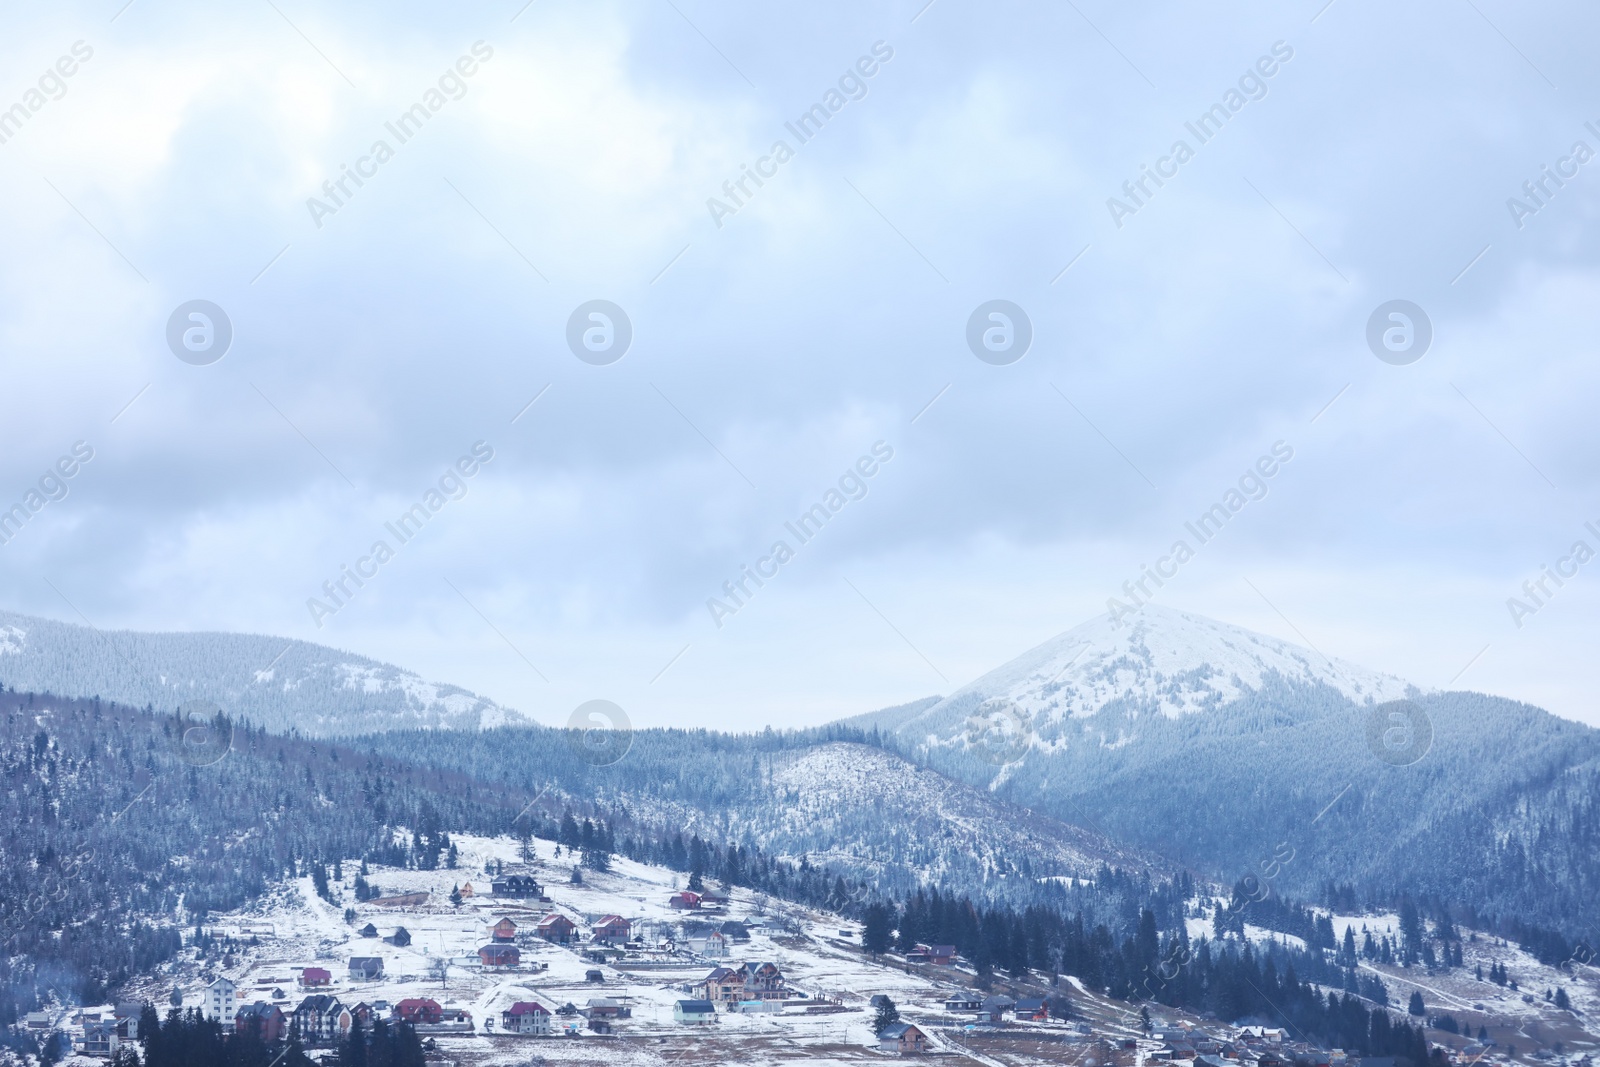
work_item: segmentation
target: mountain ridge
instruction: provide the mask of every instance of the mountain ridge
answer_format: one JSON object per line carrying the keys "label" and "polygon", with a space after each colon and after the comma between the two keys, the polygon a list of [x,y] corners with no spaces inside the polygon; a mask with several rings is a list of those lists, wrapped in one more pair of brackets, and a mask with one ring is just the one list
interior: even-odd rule
{"label": "mountain ridge", "polygon": [[0,610],[0,681],[12,688],[107,699],[134,706],[171,710],[191,702],[213,703],[229,715],[281,733],[295,731],[306,737],[350,736],[400,728],[479,729],[508,724],[533,725],[532,717],[457,686],[427,681],[414,672],[364,656],[297,639],[222,632],[172,632],[110,631]]}

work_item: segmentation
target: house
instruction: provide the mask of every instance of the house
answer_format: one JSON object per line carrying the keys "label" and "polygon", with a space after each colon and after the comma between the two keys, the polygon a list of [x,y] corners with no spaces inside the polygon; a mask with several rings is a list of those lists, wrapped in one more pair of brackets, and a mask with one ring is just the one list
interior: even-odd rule
{"label": "house", "polygon": [[744,979],[744,999],[753,1000],[785,999],[788,995],[785,978],[776,964],[769,962],[744,964],[740,970]]}
{"label": "house", "polygon": [[383,976],[383,960],[378,957],[359,956],[350,958],[348,966],[350,980],[371,981],[379,979]]}
{"label": "house", "polygon": [[298,984],[304,989],[323,987],[331,984],[331,974],[328,970],[318,967],[310,967],[302,969]]}
{"label": "house", "polygon": [[716,1008],[711,1002],[704,1000],[677,1000],[674,1007],[674,1021],[681,1024],[700,1025],[717,1023]]}
{"label": "house", "polygon": [[1014,999],[1004,995],[990,996],[984,1000],[980,1009],[981,1013],[987,1013],[989,1021],[998,1022],[1008,1013],[1014,1010],[1016,1003]]}
{"label": "house", "polygon": [[491,890],[494,896],[520,898],[542,898],[545,890],[533,877],[524,875],[508,875],[492,879]]}
{"label": "house", "polygon": [[470,882],[459,887],[458,892],[462,899],[473,898],[476,894],[474,889]]}
{"label": "house", "polygon": [[725,906],[730,903],[730,896],[726,891],[707,889],[700,893],[700,904],[705,907],[714,907]]}
{"label": "house", "polygon": [[406,998],[398,1002],[393,1009],[394,1020],[414,1024],[437,1024],[443,1020],[443,1009],[436,1001],[426,998]]}
{"label": "house", "polygon": [[202,1013],[206,1019],[221,1023],[225,1030],[231,1028],[236,1010],[236,985],[226,978],[218,977],[208,984],[204,992]]}
{"label": "house", "polygon": [[509,1033],[546,1036],[552,1033],[551,1013],[537,1002],[522,1001],[514,1003],[511,1007],[501,1013],[502,1030]]}
{"label": "house", "polygon": [[902,1054],[914,1054],[926,1052],[928,1046],[926,1037],[922,1031],[914,1025],[906,1023],[896,1023],[884,1028],[878,1035],[879,1047],[880,1051]]}
{"label": "house", "polygon": [[789,994],[781,970],[772,962],[744,964],[736,968],[716,967],[694,987],[704,999],[715,1004],[733,1005],[745,1001],[785,1000]]}
{"label": "house", "polygon": [[503,943],[515,942],[516,937],[517,925],[511,918],[501,918],[490,927],[489,934],[492,941]]}
{"label": "house", "polygon": [[573,940],[573,935],[576,928],[574,923],[561,914],[553,913],[542,918],[535,927],[535,932],[538,937],[551,942],[561,944],[568,943]]}
{"label": "house", "polygon": [[702,899],[700,894],[689,890],[683,890],[673,895],[668,902],[670,907],[679,910],[698,910],[701,906]]}
{"label": "house", "polygon": [[933,945],[918,943],[906,956],[907,963],[925,963],[943,966],[947,966],[953,963],[956,955],[956,951],[954,945]]}
{"label": "house", "polygon": [[378,937],[378,931],[374,924],[369,923],[362,927],[359,932],[359,936],[366,938],[374,938]]}
{"label": "house", "polygon": [[591,998],[582,1013],[592,1020],[599,1018],[610,1019],[631,1018],[631,1008],[623,1005],[619,1001],[609,998]]}
{"label": "house", "polygon": [[945,1011],[952,1012],[976,1012],[982,1010],[982,1001],[975,997],[964,993],[950,996],[944,1003]]}
{"label": "house", "polygon": [[305,997],[292,1013],[293,1022],[302,1041],[311,1044],[336,1042],[348,1034],[352,1024],[351,1012],[332,994],[314,994]]}
{"label": "house", "polygon": [[84,1021],[83,1032],[82,1051],[84,1055],[110,1057],[117,1050],[119,1043],[112,1021]]}
{"label": "house", "polygon": [[1016,1019],[1024,1021],[1048,1021],[1049,1015],[1044,999],[1030,998],[1017,1001],[1014,1011]]}
{"label": "house", "polygon": [[288,1029],[288,1020],[283,1011],[276,1005],[263,1001],[257,1001],[252,1004],[239,1009],[235,1016],[235,1028],[237,1032],[244,1033],[255,1032],[263,1043],[272,1044],[282,1039]]}
{"label": "house", "polygon": [[37,1011],[24,1016],[25,1025],[30,1030],[37,1031],[50,1030],[53,1024],[53,1018],[49,1012]]}
{"label": "house", "polygon": [[585,982],[593,984],[604,984],[604,975],[602,971],[598,969],[587,969],[585,975]]}
{"label": "house", "polygon": [[1192,1061],[1196,1059],[1197,1052],[1193,1045],[1186,1040],[1174,1040],[1167,1043],[1167,1047],[1170,1051],[1172,1060],[1176,1062],[1181,1060]]}
{"label": "house", "polygon": [[691,938],[686,941],[686,946],[690,951],[707,958],[726,958],[729,954],[728,940],[719,930],[713,929],[701,937]]}
{"label": "house", "polygon": [[741,920],[727,920],[720,925],[720,931],[730,944],[737,942],[744,942],[750,940],[749,926]]}
{"label": "house", "polygon": [[383,939],[387,942],[398,947],[405,947],[410,945],[412,941],[411,936],[404,926],[397,926],[395,932],[390,937]]}
{"label": "house", "polygon": [[361,1024],[364,1030],[370,1031],[373,1020],[379,1017],[377,1009],[370,1003],[363,1001],[350,1009],[353,1020]]}
{"label": "house", "polygon": [[744,983],[742,973],[731,968],[718,966],[697,984],[696,991],[700,992],[703,999],[714,1004],[735,1004],[743,997]]}
{"label": "house", "polygon": [[592,940],[603,943],[614,943],[625,942],[631,938],[631,924],[629,920],[613,914],[604,916],[601,920],[593,925],[591,932]]}
{"label": "house", "polygon": [[137,1041],[139,1037],[139,1022],[143,1007],[142,1002],[119,1002],[114,1009],[112,1019],[118,1041]]}
{"label": "house", "polygon": [[498,944],[484,945],[478,949],[478,955],[482,964],[487,967],[516,967],[520,961],[520,950],[512,945]]}

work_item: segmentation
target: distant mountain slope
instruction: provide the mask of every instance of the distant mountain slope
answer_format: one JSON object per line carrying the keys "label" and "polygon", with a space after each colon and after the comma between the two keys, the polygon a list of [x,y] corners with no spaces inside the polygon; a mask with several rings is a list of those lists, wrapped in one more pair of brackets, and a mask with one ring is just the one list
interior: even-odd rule
{"label": "distant mountain slope", "polygon": [[1124,847],[1063,820],[1030,811],[870,745],[775,732],[735,735],[675,730],[646,730],[633,735],[620,761],[597,767],[576,757],[566,731],[538,728],[441,735],[399,731],[358,740],[357,745],[384,755],[521,785],[529,794],[578,808],[593,803],[628,812],[631,818],[731,842],[850,870],[883,889],[900,891],[932,882],[969,891],[1006,892],[1007,880],[1092,876],[1102,865],[1138,870],[1165,870],[1171,867],[1139,849]]}
{"label": "distant mountain slope", "polygon": [[218,633],[148,633],[108,631],[0,611],[0,682],[11,688],[102,698],[169,711],[189,701],[213,701],[228,713],[278,733],[296,729],[303,736],[344,736],[410,728],[478,729],[533,721],[528,716],[455,686],[427,682],[411,671],[312,643],[264,636]]}
{"label": "distant mountain slope", "polygon": [[[1091,828],[1124,845],[1147,849],[1229,881],[1271,869],[1277,887],[1312,896],[1327,878],[1385,890],[1405,886],[1432,891],[1474,906],[1567,927],[1600,920],[1600,828],[1600,732],[1522,703],[1472,693],[1423,693],[1402,681],[1200,616],[1151,607],[1118,630],[1099,618],[1033,650],[892,727],[865,715],[856,725],[886,729],[910,755],[1001,798]],[[1396,753],[1383,749],[1390,734],[1414,748]],[[1389,715],[1403,708],[1400,728]]]}

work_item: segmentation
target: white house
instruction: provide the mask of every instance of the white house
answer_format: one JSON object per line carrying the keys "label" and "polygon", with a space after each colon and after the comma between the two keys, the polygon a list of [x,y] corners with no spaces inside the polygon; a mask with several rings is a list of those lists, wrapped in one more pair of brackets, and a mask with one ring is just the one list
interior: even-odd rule
{"label": "white house", "polygon": [[677,1023],[694,1025],[715,1024],[717,1019],[715,1006],[710,1001],[700,1000],[677,1000],[674,1007],[674,1019]]}
{"label": "white house", "polygon": [[233,1030],[236,1011],[236,987],[234,983],[225,978],[219,977],[208,984],[205,990],[202,1012],[205,1018],[219,1022],[225,1030]]}

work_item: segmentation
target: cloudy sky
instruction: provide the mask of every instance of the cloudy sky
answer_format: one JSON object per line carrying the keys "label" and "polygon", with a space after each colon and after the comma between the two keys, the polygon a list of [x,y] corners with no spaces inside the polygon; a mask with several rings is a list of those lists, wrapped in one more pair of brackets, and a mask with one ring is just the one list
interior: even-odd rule
{"label": "cloudy sky", "polygon": [[[5,608],[110,628],[252,631],[310,639],[404,665],[558,722],[587,698],[615,699],[640,723],[742,728],[815,722],[949,690],[1099,611],[1281,440],[1294,456],[1158,593],[1159,601],[1264,631],[1417,681],[1507,694],[1598,725],[1600,564],[1571,557],[1576,540],[1600,550],[1596,475],[1600,74],[1590,56],[1600,17],[1591,5],[1472,0],[1188,4],[899,2],[718,5],[699,0],[311,5],[300,0],[51,2],[7,4],[0,34],[0,441],[0,505],[29,513],[0,551]],[[977,358],[968,319],[990,300],[1012,301],[1032,329],[1027,353]],[[568,320],[594,299],[622,308],[632,335],[624,352],[574,354]],[[808,544],[785,529],[877,447],[889,452]],[[1412,348],[1381,360],[1367,341],[1369,318],[1394,299],[1414,303]],[[219,322],[181,342],[194,299],[220,307],[233,336],[218,360]],[[746,565],[777,571],[739,605],[722,592]],[[429,520],[404,544],[384,526],[420,503]],[[372,575],[336,602],[322,590],[348,565]],[[816,104],[828,121],[804,141],[789,127]],[[1577,574],[1533,590],[1546,564]],[[794,558],[761,564],[781,538]]]}

